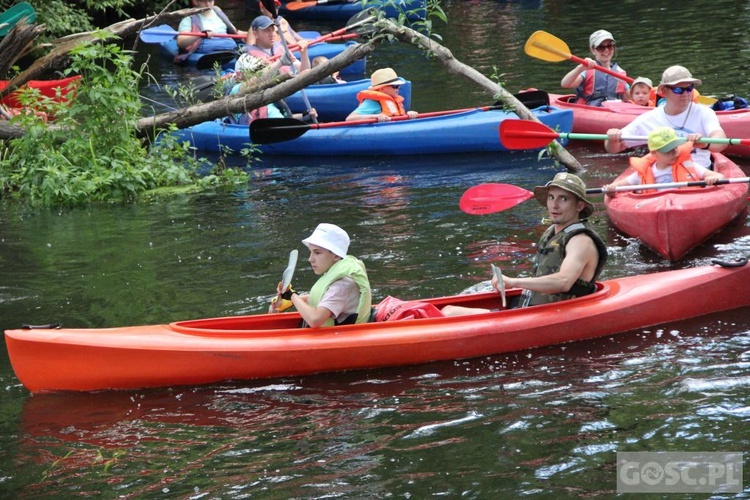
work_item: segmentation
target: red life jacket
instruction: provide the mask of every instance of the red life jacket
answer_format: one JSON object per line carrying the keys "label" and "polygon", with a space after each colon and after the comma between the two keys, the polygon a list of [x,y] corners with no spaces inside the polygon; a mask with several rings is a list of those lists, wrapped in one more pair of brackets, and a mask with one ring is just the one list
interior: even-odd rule
{"label": "red life jacket", "polygon": [[406,111],[403,105],[404,98],[399,95],[394,98],[387,94],[377,90],[367,89],[357,93],[357,98],[360,104],[366,99],[377,101],[380,105],[382,113],[389,117],[400,116],[406,115]]}
{"label": "red life jacket", "polygon": [[[281,54],[284,52],[283,46],[279,41],[272,46],[271,51],[271,55],[266,51],[255,45],[245,45],[244,51],[254,57],[265,61],[271,57]],[[287,73],[291,71],[291,67],[287,66],[280,66],[279,71],[283,73]]]}
{"label": "red life jacket", "polygon": [[[626,89],[624,81],[604,73],[588,67],[585,72],[584,79],[581,86],[576,89],[579,104],[601,105],[601,101],[608,99],[622,99]],[[625,76],[626,72],[620,68],[616,63],[611,63],[610,69]]]}
{"label": "red life jacket", "polygon": [[[691,156],[693,146],[693,142],[687,142],[678,147],[678,157],[671,167],[672,172],[673,182],[684,182],[702,180],[693,167]],[[650,153],[641,158],[633,157],[630,158],[630,164],[639,175],[642,184],[653,184],[655,180],[652,167],[656,160],[653,153]],[[646,190],[643,192],[653,192],[656,190]]]}

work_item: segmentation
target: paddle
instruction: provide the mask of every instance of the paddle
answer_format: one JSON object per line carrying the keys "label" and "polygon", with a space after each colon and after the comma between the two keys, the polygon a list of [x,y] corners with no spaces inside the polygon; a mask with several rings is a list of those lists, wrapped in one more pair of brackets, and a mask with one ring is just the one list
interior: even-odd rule
{"label": "paddle", "polygon": [[[255,144],[268,144],[296,139],[311,129],[318,129],[353,126],[377,123],[377,118],[348,121],[309,124],[299,120],[288,118],[269,118],[253,120],[249,126],[250,140]],[[504,106],[487,106],[478,108],[470,108],[433,112],[420,113],[418,119],[442,116],[476,110],[486,111],[494,109],[502,109]],[[390,122],[409,120],[408,116],[407,115],[391,117]]]}
{"label": "paddle", "polygon": [[491,268],[494,276],[497,280],[497,288],[501,295],[502,302],[502,306],[504,309],[507,308],[507,303],[505,287],[500,268],[491,263]]}
{"label": "paddle", "polygon": [[[280,24],[275,3],[274,0],[261,0],[262,5],[271,13],[277,31],[282,43],[286,57],[290,60],[292,60],[292,56],[286,41],[283,30]],[[300,93],[308,113],[311,111],[312,107],[305,91],[301,88]],[[297,76],[297,69],[292,62],[291,69],[293,75]],[[312,117],[314,123],[318,123],[316,119]]]}
{"label": "paddle", "polygon": [[6,36],[19,22],[23,21],[30,24],[34,22],[36,18],[36,13],[33,7],[28,2],[22,2],[15,5],[1,14],[0,15],[0,37]]}
{"label": "paddle", "polygon": [[298,256],[298,250],[295,249],[290,251],[288,264],[282,275],[282,280],[278,287],[276,298],[272,302],[269,308],[269,313],[280,312],[276,305],[281,303],[281,295],[291,283],[297,262]]}
{"label": "paddle", "polygon": [[308,0],[306,1],[290,1],[285,4],[285,8],[290,11],[294,11],[308,8],[320,5],[329,5],[350,3],[349,0]]}
{"label": "paddle", "polygon": [[[524,50],[527,55],[549,62],[558,62],[569,60],[579,64],[586,64],[585,59],[576,56],[570,53],[570,49],[564,41],[545,31],[540,30],[533,33],[525,43]],[[594,69],[602,72],[631,84],[633,83],[634,79],[621,74],[597,64]],[[704,96],[698,96],[698,102],[702,104],[711,105],[717,101],[716,99]]]}
{"label": "paddle", "polygon": [[[559,138],[585,140],[607,140],[608,136],[604,134],[564,133],[557,132],[541,123],[524,120],[507,119],[502,121],[499,128],[500,140],[504,147],[508,149],[536,149],[545,147],[553,140]],[[701,137],[696,143],[707,143],[750,146],[750,139]],[[622,141],[638,141],[647,142],[647,137],[622,137]]]}
{"label": "paddle", "polygon": [[[200,37],[207,38],[208,34],[201,32],[178,32],[170,26],[165,24],[142,30],[139,35],[140,40],[146,43],[164,43],[174,38],[179,35]],[[230,38],[242,40],[246,40],[246,36],[241,34],[231,34],[213,33],[211,36],[221,38]]]}
{"label": "paddle", "polygon": [[[459,205],[460,209],[467,214],[478,215],[490,214],[506,210],[515,206],[535,196],[532,192],[514,185],[495,183],[487,183],[471,187],[465,191],[460,200]],[[707,187],[707,181],[686,181],[680,182],[618,186],[610,190],[615,192],[634,191],[656,189],[664,189],[688,187]],[[720,179],[712,185],[718,185],[742,183],[750,183],[750,177]],[[586,194],[599,194],[604,193],[603,188],[591,188],[586,190]]]}

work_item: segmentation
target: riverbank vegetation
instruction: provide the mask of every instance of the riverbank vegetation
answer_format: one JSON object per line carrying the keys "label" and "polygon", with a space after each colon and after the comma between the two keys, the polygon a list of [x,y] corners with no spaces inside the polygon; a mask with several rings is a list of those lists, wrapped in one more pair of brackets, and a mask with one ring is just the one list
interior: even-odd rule
{"label": "riverbank vegetation", "polygon": [[8,141],[0,158],[0,181],[5,196],[34,204],[62,206],[72,206],[99,201],[131,201],[148,191],[158,188],[193,185],[204,187],[245,182],[247,176],[244,172],[228,170],[216,171],[205,160],[194,158],[187,144],[180,144],[169,138],[167,127],[160,140],[151,145],[135,136],[136,124],[140,116],[141,103],[138,90],[142,74],[132,68],[132,56],[117,46],[105,43],[79,46],[71,52],[72,61],[68,73],[82,76],[73,98],[66,103],[41,98],[32,91],[24,91],[22,101],[28,111],[13,120],[27,131],[21,137]]}

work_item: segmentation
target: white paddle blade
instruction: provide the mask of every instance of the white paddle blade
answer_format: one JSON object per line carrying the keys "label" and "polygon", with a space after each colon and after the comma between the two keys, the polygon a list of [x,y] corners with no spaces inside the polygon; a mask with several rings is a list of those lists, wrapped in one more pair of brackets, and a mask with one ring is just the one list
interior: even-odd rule
{"label": "white paddle blade", "polygon": [[503,309],[507,308],[507,303],[504,282],[502,277],[502,273],[499,267],[498,267],[493,264],[491,264],[493,275],[497,278],[498,284],[498,289],[501,295]]}

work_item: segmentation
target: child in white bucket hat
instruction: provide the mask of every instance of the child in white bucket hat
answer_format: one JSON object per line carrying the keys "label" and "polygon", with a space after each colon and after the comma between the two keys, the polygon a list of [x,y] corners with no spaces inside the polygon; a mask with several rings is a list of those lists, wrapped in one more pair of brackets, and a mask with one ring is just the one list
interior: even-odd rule
{"label": "child in white bucket hat", "polygon": [[281,294],[282,299],[291,301],[302,317],[305,327],[316,327],[369,322],[371,314],[371,291],[365,266],[360,260],[348,253],[350,242],[349,234],[337,225],[322,222],[315,229],[311,235],[301,242],[311,251],[308,260],[315,274],[320,276],[307,295],[299,295],[290,287]]}

